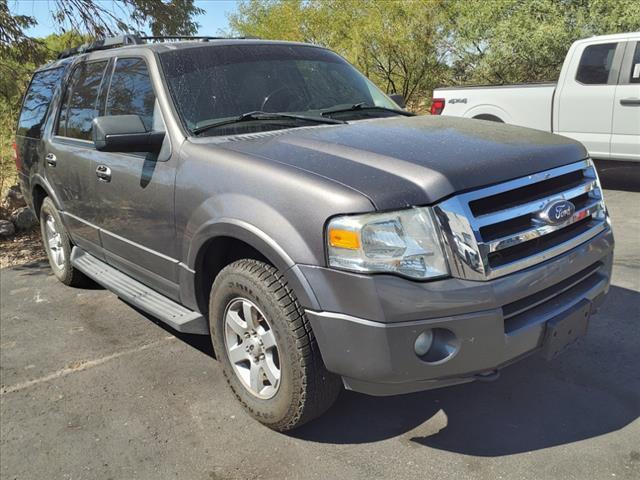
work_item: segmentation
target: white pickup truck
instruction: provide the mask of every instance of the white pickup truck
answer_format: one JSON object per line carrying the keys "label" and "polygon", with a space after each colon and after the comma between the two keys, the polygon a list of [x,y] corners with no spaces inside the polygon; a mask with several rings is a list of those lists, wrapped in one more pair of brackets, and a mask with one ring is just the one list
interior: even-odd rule
{"label": "white pickup truck", "polygon": [[431,113],[504,122],[547,131],[570,137],[583,143],[593,158],[603,159],[640,161],[640,32],[593,37],[577,41],[570,47],[561,70],[557,83],[539,83],[512,85],[458,87],[434,89]]}

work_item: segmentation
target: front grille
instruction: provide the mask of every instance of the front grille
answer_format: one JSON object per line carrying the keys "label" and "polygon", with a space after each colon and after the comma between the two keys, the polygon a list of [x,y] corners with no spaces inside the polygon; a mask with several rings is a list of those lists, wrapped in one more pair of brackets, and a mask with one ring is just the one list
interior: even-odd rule
{"label": "front grille", "polygon": [[520,188],[493,195],[469,202],[469,206],[474,216],[479,216],[495,212],[521,204],[538,200],[553,195],[560,193],[570,188],[580,185],[584,181],[583,170],[574,171],[545,180]]}
{"label": "front grille", "polygon": [[[606,228],[606,213],[595,168],[590,159],[478,190],[458,195],[436,206],[435,210],[444,234],[444,238],[454,273],[461,278],[484,279],[496,278],[536,264],[560,254],[588,240]],[[556,200],[570,201],[575,207],[575,213],[559,225],[544,221],[540,214],[546,207]]]}

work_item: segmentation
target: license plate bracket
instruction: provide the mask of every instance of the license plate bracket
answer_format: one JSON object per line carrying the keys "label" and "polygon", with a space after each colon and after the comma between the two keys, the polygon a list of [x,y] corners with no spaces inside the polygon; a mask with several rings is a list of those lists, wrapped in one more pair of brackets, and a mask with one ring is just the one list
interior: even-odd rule
{"label": "license plate bracket", "polygon": [[588,327],[591,310],[591,302],[584,301],[572,308],[569,314],[565,313],[551,319],[547,322],[544,339],[542,353],[546,360],[551,360],[586,334]]}

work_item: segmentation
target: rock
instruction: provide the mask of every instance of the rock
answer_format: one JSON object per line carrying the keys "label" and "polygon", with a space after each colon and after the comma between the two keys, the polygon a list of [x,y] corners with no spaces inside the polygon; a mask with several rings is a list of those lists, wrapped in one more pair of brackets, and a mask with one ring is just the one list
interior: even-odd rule
{"label": "rock", "polygon": [[15,232],[15,228],[13,223],[11,221],[5,220],[0,220],[0,238],[4,238],[12,236]]}
{"label": "rock", "polygon": [[32,211],[27,207],[22,207],[14,211],[11,216],[11,220],[15,226],[16,230],[30,230],[38,223],[36,218]]}
{"label": "rock", "polygon": [[19,185],[12,185],[9,189],[5,195],[2,204],[7,210],[12,211],[22,207],[26,207],[26,203],[22,193]]}

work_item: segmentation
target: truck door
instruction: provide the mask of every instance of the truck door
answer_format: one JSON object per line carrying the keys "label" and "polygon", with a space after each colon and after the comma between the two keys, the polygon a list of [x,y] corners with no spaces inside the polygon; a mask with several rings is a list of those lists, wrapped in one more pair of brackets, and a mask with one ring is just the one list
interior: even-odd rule
{"label": "truck door", "polygon": [[558,107],[558,124],[554,131],[583,143],[593,158],[606,159],[610,157],[610,144],[612,129],[613,105],[620,63],[624,49],[624,43],[606,42],[579,46],[572,56],[570,65],[556,99]]}
{"label": "truck door", "polygon": [[[100,235],[106,261],[118,269],[170,297],[178,298],[178,268],[174,214],[174,189],[176,156],[165,156],[149,153],[131,153],[102,152],[94,158],[91,166],[95,188],[91,210],[91,222],[99,227]],[[155,94],[146,60],[139,56],[126,56],[116,58],[103,107],[99,115],[139,115],[148,130],[165,131],[164,122]]]}
{"label": "truck door", "polygon": [[619,160],[631,160],[640,161],[640,41],[627,43],[619,78],[619,82],[616,88],[613,110],[613,121],[611,143],[611,158]]}
{"label": "truck door", "polygon": [[96,151],[91,140],[91,121],[96,116],[98,99],[103,86],[103,78],[109,62],[105,59],[96,61],[83,61],[74,66],[62,98],[61,106],[52,136],[46,142],[45,170],[48,181],[52,184],[61,204],[61,213],[74,244],[102,259],[102,250],[97,226],[90,221],[91,207],[95,181],[91,171],[91,163],[93,158],[102,154]]}

